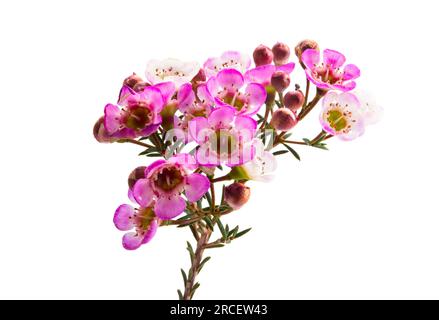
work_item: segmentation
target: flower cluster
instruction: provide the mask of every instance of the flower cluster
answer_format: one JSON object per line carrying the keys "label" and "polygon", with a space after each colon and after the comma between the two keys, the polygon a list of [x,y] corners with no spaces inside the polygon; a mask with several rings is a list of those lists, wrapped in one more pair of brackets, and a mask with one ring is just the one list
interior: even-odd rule
{"label": "flower cluster", "polygon": [[[141,156],[161,158],[132,171],[128,179],[128,197],[135,205],[121,204],[114,214],[114,225],[125,233],[122,242],[125,249],[134,250],[151,241],[159,227],[174,226],[190,228],[197,242],[197,250],[187,247],[191,255],[191,268],[189,274],[184,273],[185,287],[184,293],[179,291],[181,299],[191,299],[197,286],[194,280],[205,261],[200,258],[204,250],[225,245],[249,231],[222,225],[221,217],[244,206],[251,196],[250,181],[270,181],[277,166],[275,158],[288,153],[301,160],[293,146],[298,145],[327,149],[327,141],[335,136],[344,141],[355,139],[363,135],[367,126],[378,121],[382,110],[371,97],[356,89],[356,79],[360,77],[360,70],[355,64],[347,64],[344,54],[330,49],[321,50],[315,41],[305,39],[294,48],[295,62],[287,44],[278,42],[271,48],[261,44],[253,51],[253,57],[234,51],[227,51],[218,56],[209,58],[201,65],[196,62],[186,62],[174,59],[148,61],[144,78],[134,73],[123,81],[116,103],[108,103],[93,129],[96,140],[103,143],[131,143],[142,147]],[[312,138],[292,139],[293,131],[317,106],[319,110],[320,129]],[[210,239],[216,227],[222,236],[214,242]],[[293,75],[301,67],[305,77]],[[302,87],[298,84],[304,77],[306,81]]]}

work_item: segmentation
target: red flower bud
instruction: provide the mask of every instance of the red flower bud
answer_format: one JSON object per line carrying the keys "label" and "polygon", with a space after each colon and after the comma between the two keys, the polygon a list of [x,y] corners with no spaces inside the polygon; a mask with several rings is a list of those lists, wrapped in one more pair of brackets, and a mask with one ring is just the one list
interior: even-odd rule
{"label": "red flower bud", "polygon": [[271,78],[271,83],[277,92],[282,92],[289,87],[290,83],[290,78],[288,74],[282,71],[277,71],[275,72],[274,72]]}
{"label": "red flower bud", "polygon": [[238,209],[248,202],[248,201],[250,197],[250,188],[244,185],[243,183],[235,182],[225,188],[224,198],[228,205],[229,204],[234,210]]}
{"label": "red flower bud", "polygon": [[296,111],[302,107],[304,103],[305,98],[304,95],[301,90],[298,90],[294,91],[290,91],[285,94],[284,99],[284,103],[285,107],[286,107],[292,111]]}
{"label": "red flower bud", "polygon": [[101,143],[109,143],[114,141],[117,139],[112,138],[105,128],[104,123],[104,118],[102,115],[102,117],[98,119],[93,128],[93,133],[96,140]]}
{"label": "red flower bud", "polygon": [[292,129],[297,123],[298,121],[296,115],[289,109],[285,108],[281,108],[281,109],[276,110],[273,114],[270,125],[276,130],[283,131],[288,131]]}
{"label": "red flower bud", "polygon": [[132,89],[134,89],[135,85],[141,82],[143,82],[143,79],[139,76],[136,74],[134,73],[128,77],[123,81],[123,85],[130,87]]}
{"label": "red flower bud", "polygon": [[301,60],[302,54],[303,52],[309,49],[312,49],[319,50],[319,46],[318,46],[317,42],[316,42],[312,40],[304,40],[300,42],[299,42],[295,48],[295,53],[301,63],[302,63],[302,58]]}
{"label": "red flower bud", "polygon": [[192,83],[205,82],[206,80],[206,75],[204,69],[201,68],[199,71],[194,77],[191,81]]}
{"label": "red flower bud", "polygon": [[139,166],[141,167],[138,167],[131,172],[128,178],[128,185],[130,190],[132,190],[136,182],[141,179],[145,178],[145,169],[148,167],[143,166]]}
{"label": "red flower bud", "polygon": [[141,81],[141,82],[136,83],[132,89],[136,92],[142,92],[146,86],[147,87],[151,85],[150,84],[146,82]]}
{"label": "red flower bud", "polygon": [[272,50],[274,58],[274,63],[277,65],[282,65],[287,63],[289,59],[290,55],[290,48],[286,44],[279,42],[273,46]]}
{"label": "red flower bud", "polygon": [[253,54],[253,58],[256,66],[266,65],[267,64],[271,64],[273,60],[273,53],[270,48],[261,44],[254,50]]}

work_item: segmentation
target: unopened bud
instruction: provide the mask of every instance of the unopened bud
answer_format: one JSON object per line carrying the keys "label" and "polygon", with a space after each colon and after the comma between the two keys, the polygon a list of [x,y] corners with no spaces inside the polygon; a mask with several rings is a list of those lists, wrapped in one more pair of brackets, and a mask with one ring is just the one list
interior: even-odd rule
{"label": "unopened bud", "polygon": [[224,198],[228,205],[229,204],[234,210],[238,209],[248,202],[248,201],[250,197],[250,188],[244,185],[243,183],[236,182],[226,187],[224,193]]}
{"label": "unopened bud", "polygon": [[285,107],[286,107],[292,111],[296,111],[302,107],[304,103],[305,98],[304,95],[301,90],[298,90],[294,91],[290,91],[285,94],[284,99],[284,103]]}
{"label": "unopened bud", "polygon": [[204,69],[201,68],[199,71],[194,77],[191,81],[192,83],[205,82],[206,80],[206,75]]}
{"label": "unopened bud", "polygon": [[281,131],[288,131],[292,129],[297,123],[297,118],[295,114],[290,110],[286,108],[282,108],[277,110],[276,110],[273,114],[270,125],[276,130]]}
{"label": "unopened bud", "polygon": [[301,63],[302,63],[302,53],[307,50],[310,49],[319,50],[319,46],[318,46],[317,42],[316,42],[312,40],[302,40],[304,41],[299,42],[295,48],[295,53]]}
{"label": "unopened bud", "polygon": [[277,65],[282,65],[287,63],[289,59],[290,55],[290,48],[286,44],[279,42],[273,46],[272,50],[274,59],[274,63]]}
{"label": "unopened bud", "polygon": [[133,88],[134,91],[137,92],[142,92],[146,87],[150,86],[150,84],[146,82],[141,81],[141,82],[136,83]]}
{"label": "unopened bud", "polygon": [[273,53],[270,48],[261,44],[254,50],[253,54],[253,58],[256,66],[271,64],[273,60]]}
{"label": "unopened bud", "polygon": [[145,172],[146,168],[145,166],[142,166],[138,167],[131,172],[128,178],[128,185],[130,190],[132,190],[135,184],[138,180],[146,178],[145,177]]}
{"label": "unopened bud", "polygon": [[105,128],[104,123],[104,118],[102,115],[102,117],[98,119],[93,128],[93,133],[96,140],[101,143],[109,143],[114,141],[117,139],[112,138]]}
{"label": "unopened bud", "polygon": [[290,83],[290,78],[288,74],[282,71],[275,71],[272,76],[271,79],[271,83],[277,92],[282,92],[289,87]]}
{"label": "unopened bud", "polygon": [[137,74],[133,73],[132,75],[128,77],[124,80],[123,85],[130,87],[131,89],[135,89],[134,88],[138,83],[143,82],[143,79],[139,76]]}

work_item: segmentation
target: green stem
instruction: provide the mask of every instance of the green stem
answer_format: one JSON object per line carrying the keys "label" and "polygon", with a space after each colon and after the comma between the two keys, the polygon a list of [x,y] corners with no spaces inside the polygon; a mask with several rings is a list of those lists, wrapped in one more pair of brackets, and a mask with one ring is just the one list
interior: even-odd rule
{"label": "green stem", "polygon": [[132,139],[120,139],[116,141],[119,143],[130,143],[141,146],[146,148],[150,148],[155,146],[145,143],[144,143],[140,141]]}
{"label": "green stem", "polygon": [[303,108],[298,117],[299,121],[303,120],[309,113],[317,104],[320,100],[326,93],[319,90],[318,89],[316,95],[314,98],[305,108]]}

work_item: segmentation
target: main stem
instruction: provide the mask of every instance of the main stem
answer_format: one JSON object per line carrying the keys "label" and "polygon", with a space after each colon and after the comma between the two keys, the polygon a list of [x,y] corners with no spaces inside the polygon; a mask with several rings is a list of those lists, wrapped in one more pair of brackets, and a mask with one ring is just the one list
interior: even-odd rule
{"label": "main stem", "polygon": [[193,290],[195,283],[196,276],[198,275],[200,266],[202,260],[205,247],[208,243],[212,232],[209,228],[205,228],[201,227],[204,231],[197,241],[197,245],[190,270],[187,282],[186,281],[185,289],[183,297],[183,300],[192,300]]}

